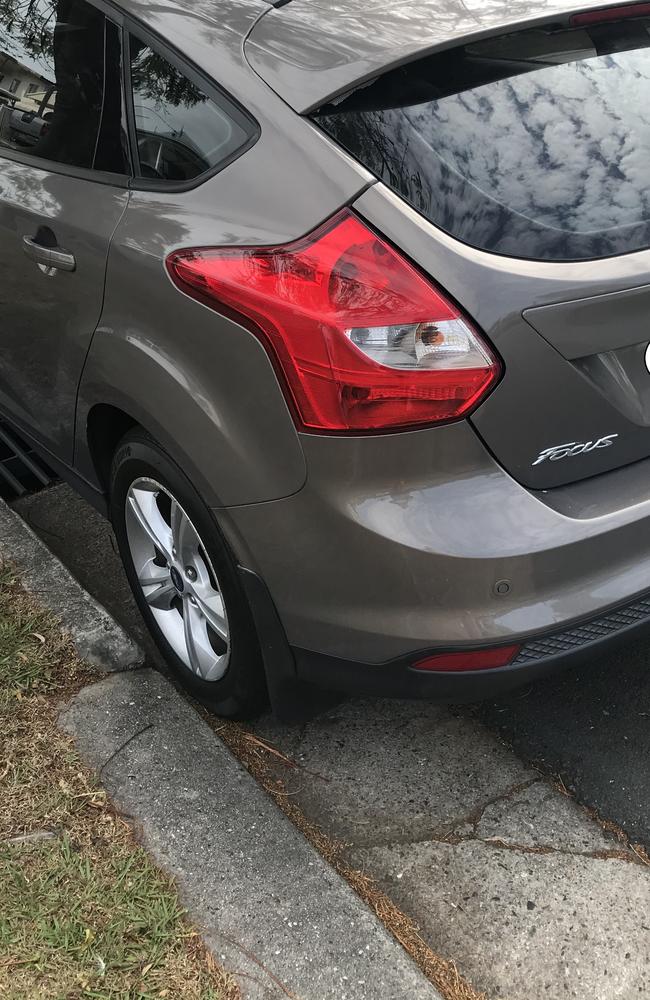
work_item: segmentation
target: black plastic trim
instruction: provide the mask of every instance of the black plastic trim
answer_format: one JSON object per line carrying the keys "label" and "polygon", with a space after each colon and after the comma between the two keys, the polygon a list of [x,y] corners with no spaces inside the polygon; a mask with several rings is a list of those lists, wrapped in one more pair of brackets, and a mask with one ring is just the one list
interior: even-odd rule
{"label": "black plastic trim", "polygon": [[108,517],[108,501],[106,495],[91,484],[66,462],[49,450],[30,430],[14,419],[5,411],[0,410],[0,419],[33,449],[34,453],[39,456],[56,475],[66,482],[86,501],[105,517]]}
{"label": "black plastic trim", "polygon": [[239,575],[252,613],[264,666],[270,703],[276,717],[283,723],[296,723],[306,721],[341,701],[339,694],[329,692],[307,680],[299,680],[296,671],[296,662],[272,598],[263,580],[251,570],[238,566]]}
{"label": "black plastic trim", "polygon": [[[526,639],[514,639],[510,642],[521,642],[522,650],[514,662],[507,666],[476,671],[441,672],[414,670],[411,664],[427,655],[443,652],[440,648],[427,651],[415,651],[407,656],[377,664],[351,661],[295,647],[293,649],[299,680],[352,695],[369,695],[394,698],[428,699],[459,703],[479,701],[496,696],[564,669],[577,666],[595,657],[604,655],[626,642],[650,635],[650,593],[624,605],[562,630],[551,630]],[[621,627],[607,631],[607,623],[617,615],[629,619]],[[574,639],[578,633],[591,633],[598,636],[575,644]],[[544,648],[555,649],[545,655]]]}

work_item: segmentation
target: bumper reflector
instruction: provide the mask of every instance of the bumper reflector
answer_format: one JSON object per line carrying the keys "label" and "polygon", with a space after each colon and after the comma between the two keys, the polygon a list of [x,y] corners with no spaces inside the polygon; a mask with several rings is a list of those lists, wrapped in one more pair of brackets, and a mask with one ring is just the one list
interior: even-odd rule
{"label": "bumper reflector", "polygon": [[415,670],[447,672],[456,671],[474,671],[501,667],[510,664],[520,652],[521,645],[510,645],[489,649],[442,653],[427,657],[413,664]]}

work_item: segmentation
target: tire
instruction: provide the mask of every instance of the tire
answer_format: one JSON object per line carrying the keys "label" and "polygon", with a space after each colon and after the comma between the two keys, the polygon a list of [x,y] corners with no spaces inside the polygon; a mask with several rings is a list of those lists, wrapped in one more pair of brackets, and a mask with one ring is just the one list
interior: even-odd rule
{"label": "tire", "polygon": [[144,619],[162,655],[181,685],[207,708],[221,716],[238,719],[251,718],[263,710],[267,702],[264,671],[251,611],[239,580],[235,560],[210,511],[178,465],[143,429],[132,429],[120,443],[113,458],[110,481],[110,516],[129,583]]}

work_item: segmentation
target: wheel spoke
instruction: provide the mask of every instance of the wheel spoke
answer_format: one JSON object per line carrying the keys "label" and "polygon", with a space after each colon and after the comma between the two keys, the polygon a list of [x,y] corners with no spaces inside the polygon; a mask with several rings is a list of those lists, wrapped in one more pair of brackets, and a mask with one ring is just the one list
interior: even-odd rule
{"label": "wheel spoke", "polygon": [[149,593],[145,594],[145,598],[150,607],[160,610],[171,610],[172,604],[178,593],[169,577],[167,581],[160,583],[157,587]]}
{"label": "wheel spoke", "polygon": [[197,606],[193,605],[189,599],[184,600],[183,609],[184,632],[188,655],[190,668],[204,680],[211,680],[221,658],[212,648],[208,640],[205,617],[201,613]]}
{"label": "wheel spoke", "polygon": [[140,490],[131,492],[128,499],[128,506],[138,525],[146,535],[153,546],[164,555],[167,560],[171,562],[172,538],[172,533],[161,514],[156,503],[156,493]]}
{"label": "wheel spoke", "polygon": [[170,572],[168,567],[159,565],[154,558],[148,558],[138,571],[138,581],[143,588],[146,587],[158,585],[170,579]]}
{"label": "wheel spoke", "polygon": [[184,633],[190,667],[192,671],[201,677],[203,676],[199,654],[194,633],[195,625],[192,620],[192,614],[193,610],[188,600],[185,600],[183,606],[183,615]]}
{"label": "wheel spoke", "polygon": [[228,644],[228,626],[222,600],[220,594],[214,594],[208,598],[203,595],[196,589],[194,595],[200,612],[206,620],[209,626],[214,630],[224,643]]}
{"label": "wheel spoke", "polygon": [[149,577],[143,576],[139,576],[139,582],[142,588],[156,586],[158,586],[170,578],[168,573],[158,576],[153,575]]}
{"label": "wheel spoke", "polygon": [[199,538],[191,523],[178,503],[172,499],[171,510],[171,533],[178,560],[183,564],[190,563],[196,558],[200,544]]}

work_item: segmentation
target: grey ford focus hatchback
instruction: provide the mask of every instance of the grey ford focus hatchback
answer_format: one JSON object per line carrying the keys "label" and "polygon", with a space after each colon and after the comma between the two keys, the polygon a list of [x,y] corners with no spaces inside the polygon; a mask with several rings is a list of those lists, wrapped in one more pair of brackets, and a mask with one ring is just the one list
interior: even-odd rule
{"label": "grey ford focus hatchback", "polygon": [[650,623],[650,3],[577,5],[569,0],[343,0],[335,5],[318,0],[0,0],[0,416],[111,520],[137,602],[166,660],[192,693],[223,715],[245,715],[270,702],[288,718],[324,690],[476,700],[603,648]]}

